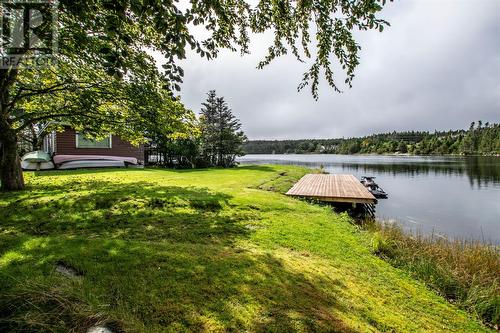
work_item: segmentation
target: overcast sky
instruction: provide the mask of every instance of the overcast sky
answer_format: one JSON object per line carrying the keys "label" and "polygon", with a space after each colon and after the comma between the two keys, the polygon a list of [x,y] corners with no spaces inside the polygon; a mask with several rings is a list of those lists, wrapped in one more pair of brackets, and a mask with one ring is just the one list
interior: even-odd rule
{"label": "overcast sky", "polygon": [[250,139],[285,139],[351,137],[395,130],[424,130],[466,128],[471,121],[479,119],[492,122],[500,122],[500,0],[398,0],[385,6],[380,16],[390,22],[392,26],[382,32],[362,32],[356,35],[363,49],[353,88],[344,87],[342,94],[336,93],[325,84],[321,86],[319,101],[314,100],[309,90],[296,91],[302,75],[307,67],[290,57],[282,58],[261,71],[255,68],[258,62],[265,54],[269,41],[260,36],[252,42],[252,55],[241,57],[236,53],[223,51],[216,60],[208,61],[190,53],[183,63],[185,78],[181,94],[183,102],[198,113],[207,91],[214,89],[226,99],[235,114],[242,122],[244,131]]}

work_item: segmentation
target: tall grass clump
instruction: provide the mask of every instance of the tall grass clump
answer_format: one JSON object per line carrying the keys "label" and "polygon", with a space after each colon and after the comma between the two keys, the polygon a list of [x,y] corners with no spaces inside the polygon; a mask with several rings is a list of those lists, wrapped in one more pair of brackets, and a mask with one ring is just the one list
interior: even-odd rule
{"label": "tall grass clump", "polygon": [[[34,283],[30,282],[20,286],[12,288],[10,292],[0,292],[0,332],[35,332],[39,333],[60,332],[67,332],[71,333],[86,332],[90,327],[101,326],[106,327],[115,332],[121,333],[125,332],[120,321],[111,319],[106,315],[95,309],[85,302],[77,292],[73,291],[65,284],[57,286]],[[0,275],[5,283],[9,277]]]}
{"label": "tall grass clump", "polygon": [[500,247],[479,241],[455,239],[424,235],[420,233],[408,233],[399,225],[391,223],[374,222],[368,227],[374,232],[373,241],[373,251],[379,256],[389,261],[392,265],[410,272],[414,277],[423,281],[429,286],[447,299],[480,318],[484,323],[498,329],[500,325]]}

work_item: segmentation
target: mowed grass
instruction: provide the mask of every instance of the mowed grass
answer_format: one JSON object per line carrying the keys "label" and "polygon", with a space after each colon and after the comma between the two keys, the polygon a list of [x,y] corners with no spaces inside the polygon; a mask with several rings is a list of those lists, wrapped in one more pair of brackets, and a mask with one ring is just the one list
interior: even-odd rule
{"label": "mowed grass", "polygon": [[[281,193],[308,171],[302,168],[281,166],[244,166],[239,168],[176,171],[159,169],[48,172],[26,174],[28,189],[22,192],[0,194],[0,331],[81,332],[96,324],[106,325],[115,332],[220,332],[224,331],[279,332],[488,332],[480,323],[400,270],[372,254],[370,234],[359,230],[346,215],[335,214],[329,208],[286,197]],[[77,276],[69,277],[56,271],[57,264],[70,268]]]}

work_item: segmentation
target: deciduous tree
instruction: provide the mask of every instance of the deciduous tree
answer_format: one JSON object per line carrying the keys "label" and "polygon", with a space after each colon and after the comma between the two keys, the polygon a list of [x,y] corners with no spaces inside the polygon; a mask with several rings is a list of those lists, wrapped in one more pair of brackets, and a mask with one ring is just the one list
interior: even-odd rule
{"label": "deciduous tree", "polygon": [[[75,125],[87,124],[98,125],[93,131],[120,129],[118,123],[123,122],[127,132],[130,120],[139,120],[144,115],[129,108],[122,116],[119,110],[121,104],[112,106],[118,99],[109,93],[97,93],[103,85],[113,91],[112,84],[117,84],[119,80],[132,83],[131,89],[139,89],[138,84],[147,83],[151,72],[157,71],[165,89],[173,91],[179,90],[183,71],[176,63],[177,59],[185,58],[187,47],[196,50],[201,56],[209,59],[217,56],[219,50],[223,48],[248,54],[250,37],[268,31],[274,33],[274,39],[268,50],[267,56],[258,64],[259,68],[266,66],[275,58],[290,53],[299,61],[311,60],[299,88],[310,85],[313,96],[317,97],[321,73],[335,90],[340,90],[332,69],[332,60],[336,59],[346,74],[345,83],[350,86],[354,77],[354,71],[359,62],[358,53],[360,48],[353,36],[353,30],[383,29],[388,23],[376,16],[386,0],[366,0],[284,1],[262,0],[254,7],[244,0],[224,1],[192,1],[182,7],[175,1],[129,0],[60,0],[57,7],[58,17],[57,27],[59,39],[58,61],[75,69],[83,62],[96,71],[102,70],[107,76],[98,88],[93,81],[87,82],[70,72],[62,72],[56,67],[53,74],[60,80],[45,79],[46,71],[26,73],[17,66],[8,66],[0,68],[0,139],[3,151],[1,179],[3,190],[18,190],[24,187],[17,151],[19,129],[40,120],[59,120]],[[28,116],[18,104],[37,96],[57,93],[66,90],[80,106],[98,109],[70,116],[77,108],[69,108],[67,117],[59,113],[55,118],[47,112],[31,109]],[[29,49],[7,49],[4,56],[18,55],[22,66],[24,57],[33,55]],[[164,55],[166,61],[162,68],[157,70],[157,65],[150,53],[153,49]],[[24,74],[39,78],[37,88],[23,86]],[[208,31],[208,38],[196,38],[193,32],[195,26],[199,26]],[[86,102],[88,95],[96,97],[92,103]],[[7,37],[2,36],[4,45],[8,43]]]}

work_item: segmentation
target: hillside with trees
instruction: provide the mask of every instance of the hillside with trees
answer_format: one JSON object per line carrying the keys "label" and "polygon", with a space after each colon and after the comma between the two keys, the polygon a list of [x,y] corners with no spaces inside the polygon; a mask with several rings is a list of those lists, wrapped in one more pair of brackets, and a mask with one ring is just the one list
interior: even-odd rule
{"label": "hillside with trees", "polygon": [[412,131],[385,133],[355,138],[288,140],[261,140],[249,141],[244,144],[244,149],[247,154],[303,154],[312,153],[335,154],[389,154],[436,155],[456,154],[465,155],[500,155],[500,124],[479,121],[471,123],[468,130],[436,131],[432,133],[424,131]]}

